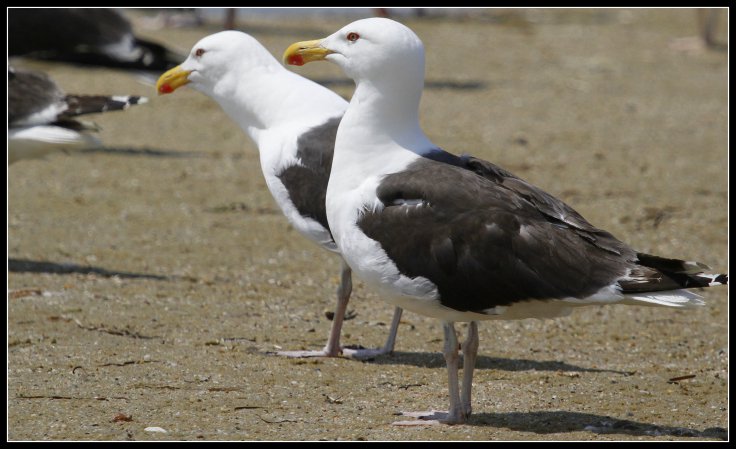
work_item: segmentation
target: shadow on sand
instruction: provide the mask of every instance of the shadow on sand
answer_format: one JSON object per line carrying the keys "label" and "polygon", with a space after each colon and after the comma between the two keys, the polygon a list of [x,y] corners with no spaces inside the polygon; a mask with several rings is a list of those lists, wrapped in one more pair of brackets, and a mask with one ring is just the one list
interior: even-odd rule
{"label": "shadow on sand", "polygon": [[540,434],[566,433],[584,431],[600,434],[621,434],[637,436],[648,436],[657,437],[662,436],[689,437],[703,439],[713,439],[728,440],[728,430],[718,427],[708,428],[701,431],[692,428],[663,426],[629,420],[621,420],[607,416],[585,413],[565,411],[557,411],[521,412],[495,413],[479,413],[471,415],[468,425],[504,428],[515,431],[532,432]]}
{"label": "shadow on sand", "polygon": [[[595,372],[617,374],[628,376],[635,373],[608,369],[586,368],[559,361],[549,360],[544,361],[523,359],[516,359],[498,358],[478,355],[476,362],[475,369],[495,369],[505,371],[530,371]],[[446,362],[441,352],[407,352],[395,351],[393,355],[381,356],[364,361],[368,363],[382,365],[408,365],[426,368],[446,368]]]}
{"label": "shadow on sand", "polygon": [[[489,86],[486,81],[474,80],[465,81],[445,80],[426,80],[424,85],[425,89],[441,89],[464,90],[478,90],[487,88]],[[353,79],[336,77],[334,78],[313,78],[314,81],[326,87],[332,88],[341,87],[354,87],[354,83]]]}
{"label": "shadow on sand", "polygon": [[197,152],[187,152],[172,150],[165,150],[145,148],[116,148],[105,147],[99,148],[82,150],[78,152],[82,154],[87,153],[100,153],[117,155],[128,156],[159,157],[179,158],[196,157],[206,157],[207,153]]}
{"label": "shadow on sand", "polygon": [[8,258],[8,271],[19,273],[38,273],[61,274],[92,274],[104,277],[115,277],[131,279],[173,280],[192,280],[185,277],[177,276],[168,276],[142,273],[138,273],[110,270],[103,268],[91,266],[86,266],[69,263],[61,263]]}

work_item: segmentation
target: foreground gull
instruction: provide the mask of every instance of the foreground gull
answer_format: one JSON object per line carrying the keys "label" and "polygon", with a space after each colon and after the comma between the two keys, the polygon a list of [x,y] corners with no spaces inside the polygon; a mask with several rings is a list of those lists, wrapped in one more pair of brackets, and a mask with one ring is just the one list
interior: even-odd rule
{"label": "foreground gull", "polygon": [[[478,346],[477,320],[542,318],[568,315],[575,306],[621,304],[683,308],[704,305],[699,296],[683,289],[727,284],[727,274],[703,274],[704,264],[638,253],[605,231],[594,227],[565,203],[490,162],[467,156],[458,157],[437,147],[422,133],[417,114],[424,81],[424,50],[422,42],[409,28],[388,19],[376,18],[353,22],[325,39],[295,43],[285,51],[284,61],[295,66],[322,59],[334,62],[356,81],[356,90],[337,132],[333,167],[326,194],[327,218],[335,240],[349,267],[390,303],[443,321],[449,384],[449,412],[405,413],[423,419],[395,424],[464,423],[470,414],[472,378]],[[464,356],[462,392],[458,382],[459,356],[454,321],[470,321],[467,339],[461,344]]]}
{"label": "foreground gull", "polygon": [[131,105],[141,104],[147,101],[146,97],[134,96],[66,95],[45,73],[17,69],[9,66],[8,71],[8,163],[11,164],[22,159],[39,158],[56,151],[84,150],[100,147],[102,142],[88,132],[98,130],[95,124],[80,121],[75,118],[81,115],[127,109]]}
{"label": "foreground gull", "polygon": [[[325,210],[325,194],[331,166],[335,135],[340,120],[347,106],[347,102],[330,90],[287,70],[253,37],[239,31],[224,31],[204,38],[194,45],[186,61],[162,75],[157,84],[157,91],[162,94],[170,93],[187,84],[215,100],[224,110],[256,144],[259,150],[261,166],[268,187],[277,203],[291,224],[304,236],[328,250],[338,252],[328,226]],[[392,352],[402,309],[396,308],[386,345],[378,349],[353,349],[340,346],[340,332],[352,288],[351,269],[342,261],[341,283],[337,291],[337,303],[331,331],[325,347],[318,351],[285,351],[278,354],[294,357],[336,356],[341,355],[357,358],[366,358]]]}

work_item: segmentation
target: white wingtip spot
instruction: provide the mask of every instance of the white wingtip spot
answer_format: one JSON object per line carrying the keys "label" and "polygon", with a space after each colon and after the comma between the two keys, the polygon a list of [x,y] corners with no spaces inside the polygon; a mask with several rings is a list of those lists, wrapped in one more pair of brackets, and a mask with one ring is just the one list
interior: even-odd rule
{"label": "white wingtip spot", "polygon": [[640,305],[658,305],[672,307],[679,307],[686,308],[702,306],[706,305],[701,296],[686,290],[674,290],[666,292],[646,294],[628,295],[627,299],[631,300]]}

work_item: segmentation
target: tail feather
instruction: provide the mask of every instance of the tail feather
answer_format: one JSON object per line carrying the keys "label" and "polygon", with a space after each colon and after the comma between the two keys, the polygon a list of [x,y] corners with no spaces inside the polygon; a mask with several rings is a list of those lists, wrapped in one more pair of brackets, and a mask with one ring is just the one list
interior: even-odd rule
{"label": "tail feather", "polygon": [[717,275],[702,275],[705,276],[712,276],[712,280],[709,286],[720,285],[727,285],[728,283],[728,275],[726,274],[719,274]]}
{"label": "tail feather", "polygon": [[623,304],[646,306],[664,306],[680,308],[688,308],[706,305],[701,296],[687,290],[680,289],[661,292],[641,293],[626,295],[626,299],[620,302]]}
{"label": "tail feather", "polygon": [[702,263],[695,261],[686,261],[677,259],[673,259],[656,256],[643,253],[636,253],[640,264],[646,266],[667,272],[671,272],[691,274],[697,274],[710,269],[710,267]]}
{"label": "tail feather", "polygon": [[69,117],[92,113],[98,113],[117,110],[124,110],[133,105],[147,103],[147,98],[139,96],[113,96],[91,95],[66,95],[65,100],[68,105],[68,109],[62,114],[66,117]]}
{"label": "tail feather", "polygon": [[665,258],[638,252],[637,268],[633,270],[625,280],[619,281],[624,294],[632,294],[673,290],[689,288],[701,288],[719,285],[728,285],[728,274],[708,274],[703,271],[710,269],[707,265],[697,262]]}

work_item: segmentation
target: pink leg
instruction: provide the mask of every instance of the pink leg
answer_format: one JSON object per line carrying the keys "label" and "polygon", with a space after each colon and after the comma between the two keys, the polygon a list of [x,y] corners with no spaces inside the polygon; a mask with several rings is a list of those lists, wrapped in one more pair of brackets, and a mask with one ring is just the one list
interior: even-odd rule
{"label": "pink leg", "polygon": [[467,417],[464,411],[464,407],[460,397],[460,392],[458,375],[459,365],[459,355],[457,338],[454,327],[454,323],[450,322],[443,322],[443,328],[445,340],[444,350],[443,350],[446,361],[448,373],[448,384],[450,404],[448,412],[438,411],[433,410],[428,412],[404,412],[403,415],[418,418],[416,421],[402,421],[393,423],[393,425],[408,426],[446,424],[461,424],[465,422]]}
{"label": "pink leg", "polygon": [[462,346],[462,350],[464,359],[463,364],[463,373],[462,396],[461,395],[463,413],[465,417],[469,417],[472,411],[471,400],[471,395],[473,374],[476,361],[479,342],[477,322],[471,321],[469,325],[467,337]]}
{"label": "pink leg", "polygon": [[328,341],[322,350],[290,351],[278,351],[277,355],[296,358],[315,357],[337,357],[341,356],[358,359],[365,359],[393,352],[397,332],[402,312],[401,308],[396,307],[387,341],[383,348],[371,349],[358,349],[344,348],[340,346],[340,335],[348,302],[352,291],[351,268],[342,259],[341,282],[337,290],[337,302]]}

